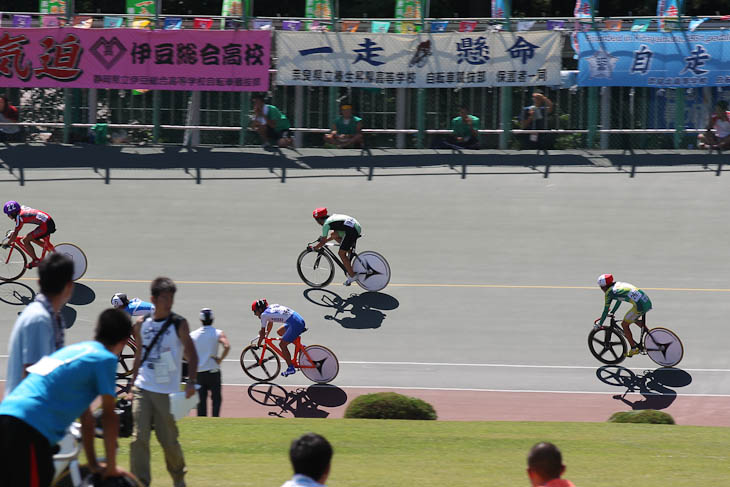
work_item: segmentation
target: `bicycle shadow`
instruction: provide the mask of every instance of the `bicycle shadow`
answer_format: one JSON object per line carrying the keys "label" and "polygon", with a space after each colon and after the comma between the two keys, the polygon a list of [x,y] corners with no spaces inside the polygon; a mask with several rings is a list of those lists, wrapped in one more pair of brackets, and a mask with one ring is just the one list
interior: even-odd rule
{"label": "bicycle shadow", "polygon": [[81,283],[75,282],[74,287],[72,295],[67,304],[78,305],[86,305],[90,304],[95,300],[96,296],[94,290],[87,286]]}
{"label": "bicycle shadow", "polygon": [[31,303],[35,299],[36,293],[32,288],[21,282],[0,282],[0,301],[7,304],[15,306],[25,306]]}
{"label": "bicycle shadow", "polygon": [[273,409],[268,412],[268,416],[306,418],[325,418],[329,416],[329,412],[319,408],[324,406],[329,408],[342,406],[347,400],[347,395],[345,391],[336,386],[328,384],[314,384],[306,388],[299,388],[289,391],[277,384],[269,382],[260,382],[249,385],[248,394],[253,401],[263,406]]}
{"label": "bicycle shadow", "polygon": [[[684,370],[676,368],[658,368],[654,370],[646,370],[641,374],[637,374],[625,367],[614,365],[608,365],[597,368],[596,373],[597,378],[606,384],[618,387],[626,387],[624,394],[614,395],[613,399],[619,400],[625,404],[630,406],[635,410],[653,409],[657,410],[666,409],[673,403],[677,396],[677,392],[671,388],[685,387],[692,382],[692,376]],[[628,394],[637,392],[644,396],[643,400],[632,401],[626,398]]]}
{"label": "bicycle shadow", "polygon": [[[304,297],[313,304],[334,309],[334,314],[328,314],[324,316],[325,319],[335,321],[345,328],[352,329],[370,329],[379,328],[387,315],[381,311],[396,310],[399,306],[399,301],[394,297],[388,294],[377,292],[367,292],[360,294],[351,294],[346,300],[334,292],[329,290],[316,288],[309,288],[303,292]],[[338,317],[341,313],[344,316]]]}

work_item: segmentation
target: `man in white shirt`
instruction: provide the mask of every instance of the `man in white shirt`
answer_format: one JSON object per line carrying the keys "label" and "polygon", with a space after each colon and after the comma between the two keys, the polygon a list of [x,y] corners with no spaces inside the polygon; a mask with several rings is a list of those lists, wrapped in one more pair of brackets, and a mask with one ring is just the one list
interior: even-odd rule
{"label": "man in white shirt", "polygon": [[329,475],[333,450],[329,442],[323,436],[313,433],[308,433],[292,441],[289,454],[291,462],[295,473],[291,480],[284,483],[281,487],[325,487],[325,483]]}
{"label": "man in white shirt", "polygon": [[[220,364],[227,355],[230,349],[230,344],[224,332],[212,326],[214,319],[213,311],[209,308],[203,308],[200,312],[201,327],[191,332],[190,336],[194,344],[198,357],[198,372],[197,377],[199,400],[197,411],[199,416],[207,416],[207,402],[208,392],[210,392],[212,403],[212,417],[219,417],[221,404],[221,377]],[[218,357],[218,349],[219,343],[223,348],[223,352]]]}

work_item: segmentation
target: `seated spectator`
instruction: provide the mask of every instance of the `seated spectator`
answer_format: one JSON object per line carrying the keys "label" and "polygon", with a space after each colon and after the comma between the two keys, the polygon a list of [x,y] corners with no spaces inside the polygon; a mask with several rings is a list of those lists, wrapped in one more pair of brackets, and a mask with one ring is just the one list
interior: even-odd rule
{"label": "seated spectator", "polygon": [[451,120],[450,128],[453,134],[447,137],[439,143],[435,144],[433,148],[470,149],[479,149],[479,140],[480,118],[469,114],[469,109],[465,106],[459,108],[459,115]]}
{"label": "seated spectator", "polygon": [[562,456],[560,451],[554,444],[546,442],[542,442],[533,446],[528,455],[527,462],[528,464],[527,473],[533,487],[575,487],[573,483],[566,479],[559,478],[564,474],[566,468],[562,461]]}
{"label": "seated spectator", "polygon": [[[19,113],[17,108],[11,105],[6,95],[0,95],[0,123],[18,123],[19,119]],[[21,141],[22,126],[0,125],[0,142]]]}
{"label": "seated spectator", "polygon": [[715,111],[711,115],[707,127],[706,132],[698,135],[698,148],[703,149],[718,149],[722,150],[730,148],[730,111],[728,111],[728,101],[722,100],[717,103]]}
{"label": "seated spectator", "polygon": [[294,440],[290,447],[289,455],[294,471],[294,475],[291,480],[284,483],[281,487],[323,487],[329,475],[333,450],[329,442],[323,437],[314,433],[308,433]]}
{"label": "seated spectator", "polygon": [[253,129],[258,133],[261,138],[263,147],[267,148],[276,143],[281,148],[293,146],[293,140],[290,135],[290,123],[286,115],[279,110],[276,106],[265,103],[265,96],[259,93],[252,96],[253,107],[254,111],[254,119],[252,123]]}
{"label": "seated spectator", "polygon": [[324,135],[325,144],[332,144],[338,148],[363,147],[363,138],[361,118],[352,114],[352,105],[348,104],[343,104],[340,109],[341,111],[341,116],[337,118],[331,132]]}
{"label": "seated spectator", "polygon": [[[545,96],[540,90],[535,90],[532,95],[533,104],[523,108],[520,117],[520,128],[524,130],[545,130],[549,129],[549,115],[553,114],[554,106],[552,101]],[[525,134],[522,138],[522,148],[541,149],[547,149],[552,148],[553,137],[549,134]]]}

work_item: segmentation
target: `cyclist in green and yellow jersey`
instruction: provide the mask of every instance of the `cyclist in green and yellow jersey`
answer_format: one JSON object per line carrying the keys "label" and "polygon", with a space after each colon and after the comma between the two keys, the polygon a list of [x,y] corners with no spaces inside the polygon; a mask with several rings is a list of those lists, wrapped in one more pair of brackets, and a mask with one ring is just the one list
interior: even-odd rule
{"label": "cyclist in green and yellow jersey", "polygon": [[[627,357],[631,357],[640,352],[630,330],[630,324],[635,323],[641,327],[646,327],[646,313],[652,309],[652,304],[648,296],[641,290],[631,284],[623,282],[616,282],[612,274],[604,274],[598,277],[598,284],[605,293],[605,303],[602,315],[593,325],[596,329],[602,326],[606,318],[610,313],[611,317],[616,312],[622,301],[631,303],[632,307],[625,315],[621,324],[625,336],[629,342],[631,348],[627,353]],[[609,309],[611,304],[615,299],[616,303],[609,314]]]}

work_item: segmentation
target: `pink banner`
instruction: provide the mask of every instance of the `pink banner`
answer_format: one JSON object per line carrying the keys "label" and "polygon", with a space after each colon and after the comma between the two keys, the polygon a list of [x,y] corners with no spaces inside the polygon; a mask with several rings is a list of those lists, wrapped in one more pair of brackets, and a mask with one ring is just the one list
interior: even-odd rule
{"label": "pink banner", "polygon": [[141,89],[211,91],[268,91],[269,77],[271,31],[173,31],[143,31],[131,29],[106,29],[42,28],[20,29],[0,29],[0,87],[37,87]]}

